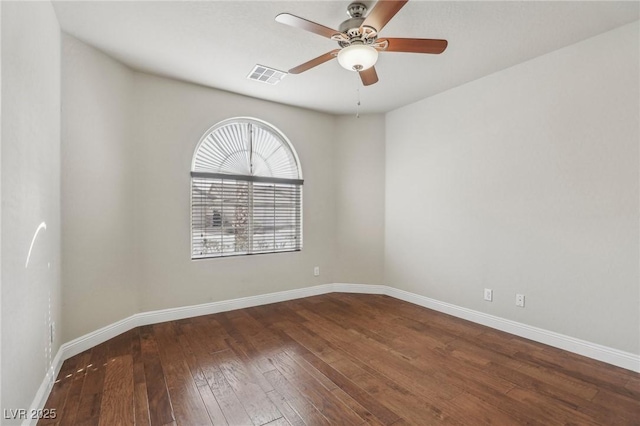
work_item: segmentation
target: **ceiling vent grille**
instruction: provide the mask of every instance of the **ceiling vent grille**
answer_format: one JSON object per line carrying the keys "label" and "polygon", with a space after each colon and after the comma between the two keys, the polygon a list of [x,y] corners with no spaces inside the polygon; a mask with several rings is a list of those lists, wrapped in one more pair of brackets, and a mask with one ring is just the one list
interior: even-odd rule
{"label": "ceiling vent grille", "polygon": [[274,85],[280,82],[288,73],[281,71],[261,65],[256,65],[246,78],[257,81],[269,84]]}

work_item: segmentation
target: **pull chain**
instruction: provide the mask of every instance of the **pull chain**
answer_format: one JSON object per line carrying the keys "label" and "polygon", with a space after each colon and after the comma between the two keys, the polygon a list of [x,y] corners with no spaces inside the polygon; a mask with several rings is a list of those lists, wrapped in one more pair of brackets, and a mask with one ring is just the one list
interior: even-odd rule
{"label": "pull chain", "polygon": [[359,118],[359,111],[361,103],[360,96],[360,82],[359,73],[356,73],[357,78],[356,82],[357,86],[356,90],[357,92],[356,114],[356,118]]}

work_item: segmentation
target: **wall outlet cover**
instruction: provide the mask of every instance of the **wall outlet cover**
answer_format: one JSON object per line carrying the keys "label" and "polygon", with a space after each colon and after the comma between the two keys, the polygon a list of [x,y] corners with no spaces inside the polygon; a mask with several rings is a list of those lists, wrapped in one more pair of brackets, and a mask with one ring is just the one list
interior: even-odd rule
{"label": "wall outlet cover", "polygon": [[484,300],[488,301],[492,301],[492,289],[489,289],[485,288],[484,291]]}

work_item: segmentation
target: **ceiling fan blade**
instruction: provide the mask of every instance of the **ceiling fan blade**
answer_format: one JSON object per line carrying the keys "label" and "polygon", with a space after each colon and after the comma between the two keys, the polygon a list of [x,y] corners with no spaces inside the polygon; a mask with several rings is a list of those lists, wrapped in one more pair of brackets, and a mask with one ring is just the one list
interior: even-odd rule
{"label": "ceiling fan blade", "polygon": [[425,53],[430,54],[440,54],[446,49],[448,44],[447,40],[435,39],[425,39],[403,38],[388,38],[383,40],[379,40],[380,42],[387,41],[388,45],[384,51],[393,52]]}
{"label": "ceiling fan blade", "polygon": [[365,70],[359,72],[363,85],[368,86],[378,82],[378,78],[377,73],[374,66],[371,67]]}
{"label": "ceiling fan blade", "polygon": [[371,11],[361,26],[361,32],[363,27],[366,26],[372,27],[379,33],[383,28],[407,2],[409,0],[378,0]]}
{"label": "ceiling fan blade", "polygon": [[314,33],[325,37],[330,38],[334,35],[340,33],[338,31],[294,15],[287,13],[282,13],[277,15],[275,19],[277,22]]}
{"label": "ceiling fan blade", "polygon": [[299,74],[310,69],[314,67],[322,64],[330,60],[335,58],[340,50],[341,49],[335,49],[320,56],[293,68],[288,71],[291,74]]}

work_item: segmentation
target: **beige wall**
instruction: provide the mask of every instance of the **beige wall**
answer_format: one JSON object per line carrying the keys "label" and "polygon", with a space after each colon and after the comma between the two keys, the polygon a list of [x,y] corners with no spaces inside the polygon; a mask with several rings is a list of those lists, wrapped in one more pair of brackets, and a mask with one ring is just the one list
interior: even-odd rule
{"label": "beige wall", "polygon": [[[63,196],[63,270],[65,341],[70,340],[138,312],[225,300],[335,282],[337,278],[335,168],[336,118],[330,115],[282,105],[132,71],[88,45],[66,35],[63,39]],[[299,156],[305,180],[303,205],[304,247],[301,252],[190,261],[190,164],[195,147],[206,130],[219,121],[236,116],[252,116],[273,124],[290,139]],[[313,266],[320,266],[321,276],[313,277]]]}
{"label": "beige wall", "polygon": [[[454,304],[637,353],[638,315],[638,236],[637,121],[638,103],[636,26],[629,26],[544,56],[382,116],[338,117],[273,103],[128,70],[93,49],[65,36],[65,64],[62,100],[75,99],[77,113],[65,108],[65,135],[78,131],[74,144],[63,141],[65,161],[73,158],[73,165],[65,169],[63,199],[65,226],[78,227],[64,238],[66,323],[82,324],[65,334],[70,339],[137,312],[217,301],[333,282],[383,283]],[[303,252],[191,261],[189,257],[189,168],[195,144],[210,126],[232,116],[251,116],[271,122],[288,136],[299,154],[305,179]],[[108,194],[109,207],[76,184],[89,176]],[[96,202],[101,215],[102,233],[81,230]],[[98,247],[106,256],[83,259],[81,247]],[[80,140],[93,128],[96,147],[86,149]],[[516,308],[513,300],[517,291],[527,295],[527,308]],[[482,302],[483,287],[494,288],[495,302]],[[82,309],[69,303],[78,289]],[[101,167],[94,157],[96,148],[109,167]],[[91,126],[76,117],[90,112]],[[313,266],[321,266],[321,277],[312,277]]]}
{"label": "beige wall", "polygon": [[[639,137],[639,30],[636,22],[470,83],[387,114],[386,126],[385,283],[428,297],[637,354],[640,353],[639,236],[639,182],[638,177]],[[482,300],[484,287],[494,289],[494,303]],[[515,293],[526,294],[526,308],[515,306]]]}
{"label": "beige wall", "polygon": [[[49,339],[49,326],[54,322],[60,328],[60,32],[53,8],[49,2],[2,2],[2,145],[1,149],[2,217],[2,252],[1,269],[2,291],[2,362],[1,367],[2,409],[28,408],[47,373],[61,342],[59,332],[52,343]],[[19,424],[20,421],[3,420],[1,424]]]}
{"label": "beige wall", "polygon": [[[66,341],[138,312],[218,301],[335,282],[382,283],[384,222],[384,116],[339,117],[258,100],[129,70],[93,48],[69,36],[63,36],[63,270]],[[304,247],[302,252],[190,261],[189,172],[194,148],[205,131],[217,122],[235,116],[250,116],[268,121],[286,134],[297,151],[304,173]],[[313,266],[320,266],[320,277],[313,277]]]}
{"label": "beige wall", "polygon": [[139,271],[136,260],[136,225],[133,220],[135,207],[134,188],[135,170],[133,128],[136,118],[133,101],[134,73],[127,67],[70,36],[62,35],[62,262],[64,340],[68,341],[138,312],[138,295]]}
{"label": "beige wall", "polygon": [[354,115],[337,117],[335,158],[336,166],[336,204],[337,232],[336,236],[338,257],[337,261],[338,281],[344,283],[383,284],[384,248],[384,240],[385,136],[385,126],[384,115],[363,115],[358,118]]}
{"label": "beige wall", "polygon": [[[335,118],[329,115],[268,102],[145,74],[136,74],[136,187],[137,209],[136,223],[141,273],[141,307],[143,311],[238,298],[334,282],[336,278],[335,263],[335,213],[334,180]],[[300,252],[190,261],[190,164],[195,147],[206,130],[221,120],[237,116],[251,116],[267,121],[282,131],[289,139],[298,153],[304,175],[303,226],[304,249]],[[313,277],[313,266],[320,266],[321,276]]]}

